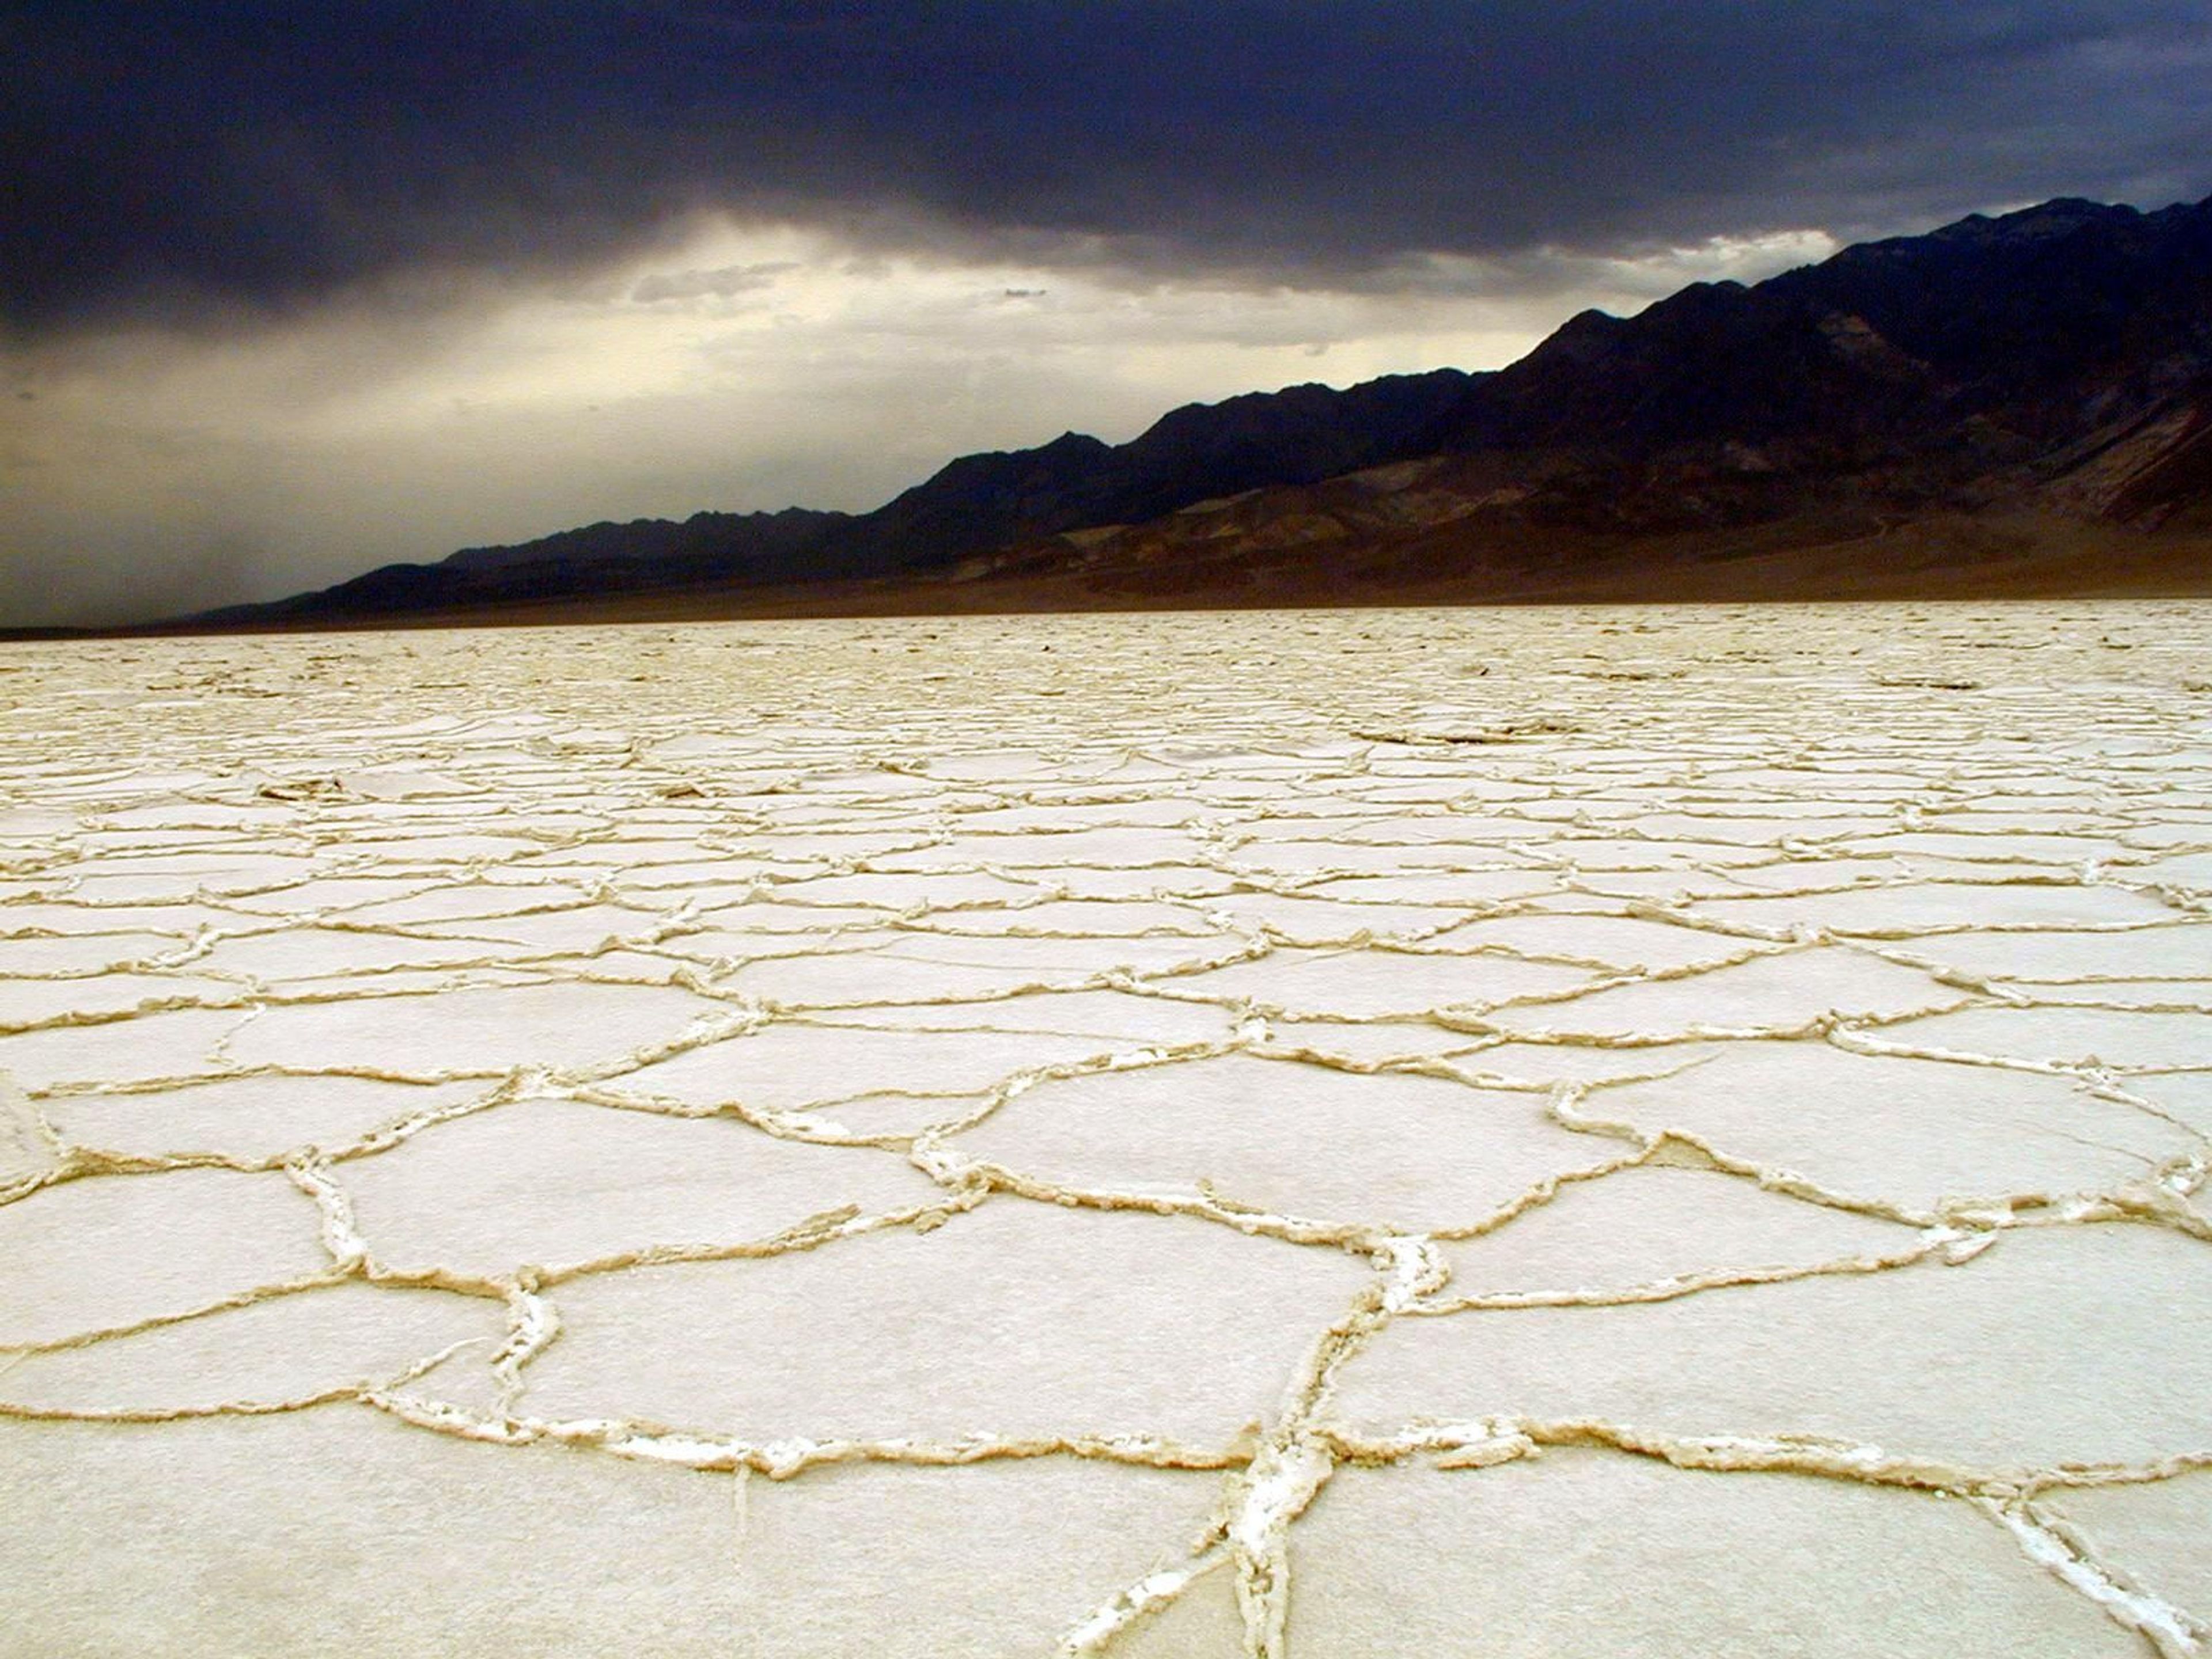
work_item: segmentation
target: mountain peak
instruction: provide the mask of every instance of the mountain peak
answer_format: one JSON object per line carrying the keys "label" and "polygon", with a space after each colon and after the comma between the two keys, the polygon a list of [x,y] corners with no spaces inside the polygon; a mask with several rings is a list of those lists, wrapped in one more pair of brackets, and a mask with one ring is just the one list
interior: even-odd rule
{"label": "mountain peak", "polygon": [[2143,216],[2130,205],[2101,204],[2079,198],[2059,198],[1997,216],[1972,215],[1930,233],[1931,238],[1954,242],[2022,244],[2066,236],[2093,224],[2116,225],[2134,222]]}

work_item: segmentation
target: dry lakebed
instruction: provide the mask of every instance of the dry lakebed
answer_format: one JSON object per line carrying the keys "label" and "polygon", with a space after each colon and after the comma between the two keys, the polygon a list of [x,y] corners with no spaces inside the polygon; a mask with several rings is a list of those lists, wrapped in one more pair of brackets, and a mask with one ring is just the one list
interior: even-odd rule
{"label": "dry lakebed", "polygon": [[2189,601],[1334,611],[766,623],[36,643],[0,647],[0,1653],[18,1656],[928,1656],[2069,1659],[2212,1650],[2212,605]]}

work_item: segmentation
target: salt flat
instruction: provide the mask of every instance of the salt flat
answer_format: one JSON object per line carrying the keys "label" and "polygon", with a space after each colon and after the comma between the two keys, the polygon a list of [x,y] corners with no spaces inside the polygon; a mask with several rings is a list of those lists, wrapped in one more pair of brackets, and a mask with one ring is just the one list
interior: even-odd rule
{"label": "salt flat", "polygon": [[2045,605],[1419,611],[799,623],[42,644],[0,649],[0,1648],[11,1655],[993,1656],[2191,1656],[2212,1648],[2212,605]]}

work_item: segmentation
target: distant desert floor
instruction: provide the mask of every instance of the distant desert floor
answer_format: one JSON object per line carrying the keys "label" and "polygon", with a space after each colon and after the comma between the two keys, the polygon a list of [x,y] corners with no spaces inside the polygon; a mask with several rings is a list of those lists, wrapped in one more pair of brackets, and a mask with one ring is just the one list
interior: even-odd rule
{"label": "distant desert floor", "polygon": [[0,1654],[22,1655],[1000,1656],[2005,1659],[2212,1652],[2212,604],[2178,601],[994,617],[61,642],[0,647]]}

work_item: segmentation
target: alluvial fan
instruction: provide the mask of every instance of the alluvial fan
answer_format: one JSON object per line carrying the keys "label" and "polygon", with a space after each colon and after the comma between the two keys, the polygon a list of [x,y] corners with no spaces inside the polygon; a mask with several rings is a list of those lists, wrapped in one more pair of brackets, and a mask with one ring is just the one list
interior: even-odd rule
{"label": "alluvial fan", "polygon": [[0,651],[0,1653],[1486,1656],[2195,1656],[2212,1647],[2212,605],[2088,604],[1026,617],[36,644]]}

